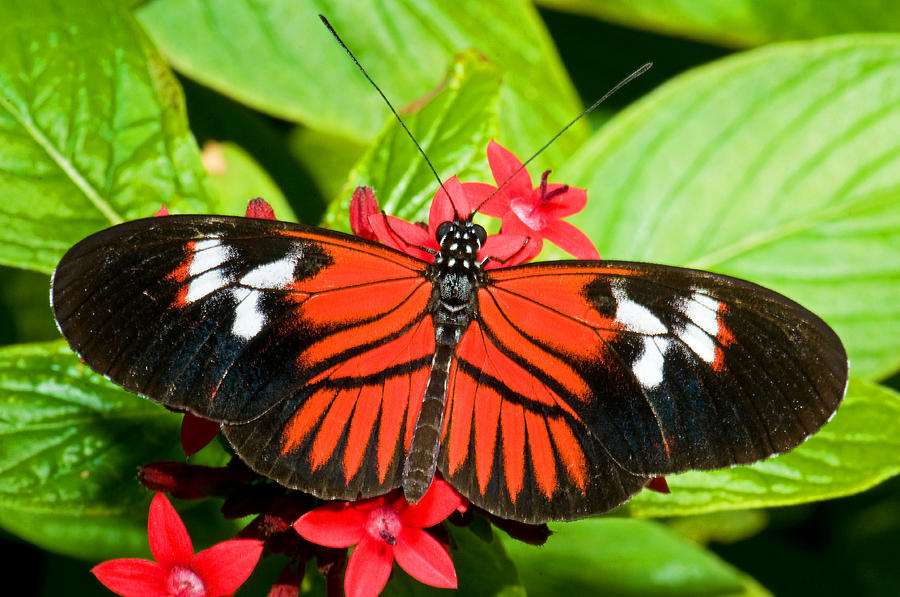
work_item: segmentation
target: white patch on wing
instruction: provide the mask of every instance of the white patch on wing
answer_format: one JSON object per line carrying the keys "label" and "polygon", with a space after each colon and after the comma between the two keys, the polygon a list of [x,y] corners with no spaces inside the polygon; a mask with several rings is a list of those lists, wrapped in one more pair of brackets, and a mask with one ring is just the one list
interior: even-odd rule
{"label": "white patch on wing", "polygon": [[612,292],[617,304],[615,319],[617,323],[621,324],[626,330],[643,334],[655,335],[668,333],[668,329],[649,309],[631,300],[620,286],[613,285]]}
{"label": "white patch on wing", "polygon": [[205,297],[211,293],[228,285],[231,281],[224,277],[221,270],[217,269],[212,269],[192,279],[189,284],[188,290],[185,296],[185,302],[191,303]]}
{"label": "white patch on wing", "polygon": [[720,305],[719,301],[708,296],[695,291],[690,298],[681,300],[677,306],[685,316],[709,335],[715,337],[718,333],[718,309]]}
{"label": "white patch on wing", "polygon": [[713,339],[708,335],[707,331],[692,323],[687,323],[683,329],[677,330],[678,337],[689,346],[692,351],[703,360],[711,364],[715,359],[715,345]]}
{"label": "white patch on wing", "polygon": [[188,275],[192,277],[203,273],[218,267],[228,260],[234,255],[233,251],[230,247],[221,245],[221,240],[217,238],[200,240],[196,242],[192,260],[189,268]]}
{"label": "white patch on wing", "polygon": [[300,256],[298,253],[293,253],[281,259],[259,266],[251,270],[240,279],[239,283],[244,286],[265,289],[279,289],[283,288],[292,282],[294,278],[294,271],[298,260]]}
{"label": "white patch on wing", "polygon": [[232,294],[237,304],[235,310],[231,333],[235,336],[248,340],[252,338],[261,331],[267,321],[266,314],[261,310],[260,300],[262,296],[261,291],[248,288],[236,288],[232,290]]}
{"label": "white patch on wing", "polygon": [[662,383],[664,376],[665,355],[670,345],[670,340],[663,337],[645,336],[643,340],[644,347],[641,355],[632,365],[632,369],[640,384],[647,389],[653,389]]}

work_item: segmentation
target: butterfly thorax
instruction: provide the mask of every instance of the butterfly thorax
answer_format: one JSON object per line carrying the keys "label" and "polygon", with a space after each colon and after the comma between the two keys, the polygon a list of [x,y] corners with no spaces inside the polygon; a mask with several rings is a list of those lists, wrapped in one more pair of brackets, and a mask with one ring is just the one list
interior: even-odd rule
{"label": "butterfly thorax", "polygon": [[433,281],[434,287],[430,304],[430,310],[434,320],[436,340],[438,344],[448,344],[454,347],[469,322],[474,311],[477,288],[482,284],[483,269],[478,257],[478,252],[487,236],[484,228],[469,221],[456,220],[441,224],[438,228],[436,236],[440,247],[440,251],[431,267],[429,276]]}
{"label": "butterfly thorax", "polygon": [[455,220],[439,225],[436,236],[441,249],[427,273],[434,286],[429,306],[435,332],[435,350],[428,382],[404,466],[402,484],[407,501],[415,502],[422,497],[430,485],[435,473],[440,443],[440,436],[447,397],[447,386],[456,346],[476,313],[477,292],[483,281],[483,269],[477,253],[487,238],[484,228],[467,220]]}

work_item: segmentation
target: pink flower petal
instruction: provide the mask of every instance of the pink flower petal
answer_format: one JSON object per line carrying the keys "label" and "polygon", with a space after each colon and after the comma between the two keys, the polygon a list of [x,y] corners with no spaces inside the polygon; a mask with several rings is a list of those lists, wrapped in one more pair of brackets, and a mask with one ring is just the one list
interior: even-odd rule
{"label": "pink flower petal", "polygon": [[387,216],[379,213],[369,217],[369,222],[378,240],[386,245],[413,256],[430,262],[434,260],[434,256],[418,247],[427,247],[437,251],[438,245],[432,234],[421,227],[392,216]]}
{"label": "pink flower petal", "polygon": [[531,178],[526,169],[520,169],[523,163],[511,152],[492,140],[487,148],[487,155],[491,170],[496,183],[509,197],[521,197],[526,198],[530,197],[533,188]]}
{"label": "pink flower petal", "polygon": [[378,205],[373,191],[370,187],[362,186],[358,186],[354,191],[351,199],[349,213],[350,224],[352,231],[358,236],[370,240],[379,240],[369,221],[369,217],[379,213]]}
{"label": "pink flower petal", "polygon": [[293,527],[303,538],[311,542],[328,547],[342,548],[351,546],[359,542],[365,534],[366,513],[343,502],[323,506],[306,513],[294,522]]}
{"label": "pink flower petal", "polygon": [[541,251],[542,245],[541,239],[538,235],[530,237],[523,234],[505,233],[489,236],[479,253],[479,257],[483,260],[490,256],[496,258],[488,260],[485,264],[485,269],[493,269],[511,266],[526,262],[535,256]]}
{"label": "pink flower petal", "polygon": [[466,193],[462,185],[457,178],[454,176],[444,182],[443,187],[438,189],[432,201],[429,216],[429,232],[433,238],[439,225],[448,221],[452,221],[457,218],[464,219],[469,216],[471,209],[468,203]]}
{"label": "pink flower petal", "polygon": [[[541,211],[546,219],[557,219],[568,216],[581,211],[586,206],[587,200],[587,190],[574,187],[569,187],[566,191],[554,196],[548,201],[541,206]],[[548,194],[565,186],[557,183],[552,183],[548,185]]]}
{"label": "pink flower petal", "polygon": [[188,566],[194,554],[191,540],[181,519],[165,495],[161,493],[157,493],[152,500],[149,513],[148,530],[150,548],[155,560],[166,569],[170,569],[177,565]]}
{"label": "pink flower petal", "polygon": [[168,570],[156,562],[140,559],[118,559],[97,564],[91,571],[101,583],[114,592],[125,597],[162,597],[166,595],[166,581]]}
{"label": "pink flower petal", "polygon": [[427,491],[420,501],[410,506],[403,512],[402,517],[403,524],[408,527],[415,527],[424,528],[433,526],[441,522],[456,510],[463,503],[463,499],[448,483],[436,477]]}
{"label": "pink flower petal", "polygon": [[257,564],[263,549],[263,542],[255,539],[233,539],[216,544],[208,549],[199,552],[192,560],[190,566],[202,579],[207,589],[208,597],[219,597],[233,593],[239,586],[245,582]]}
{"label": "pink flower petal", "polygon": [[273,208],[262,198],[255,198],[249,201],[248,206],[245,213],[245,217],[263,219],[274,220],[276,219]]}
{"label": "pink flower petal", "polygon": [[158,211],[154,214],[154,217],[166,216],[169,215],[169,211],[165,205],[162,205]]}
{"label": "pink flower petal", "polygon": [[375,597],[383,590],[389,578],[393,564],[393,550],[383,541],[366,536],[354,550],[350,556],[345,574],[345,580],[344,585],[346,597]]}
{"label": "pink flower petal", "polygon": [[405,528],[394,547],[394,556],[401,567],[414,578],[426,584],[443,588],[456,588],[458,583],[452,559],[437,540],[423,530],[415,528]]}
{"label": "pink flower petal", "polygon": [[469,182],[462,183],[462,187],[472,211],[476,210],[480,213],[491,216],[501,218],[509,211],[509,199],[507,194],[503,190],[498,191],[497,187],[486,183]]}
{"label": "pink flower petal", "polygon": [[544,229],[544,238],[553,243],[568,253],[579,259],[600,259],[599,253],[589,238],[577,228],[571,224],[562,220],[553,220],[546,225]]}
{"label": "pink flower petal", "polygon": [[184,416],[181,427],[181,438],[182,448],[187,456],[193,455],[211,442],[218,434],[221,428],[221,424],[217,422],[187,412]]}

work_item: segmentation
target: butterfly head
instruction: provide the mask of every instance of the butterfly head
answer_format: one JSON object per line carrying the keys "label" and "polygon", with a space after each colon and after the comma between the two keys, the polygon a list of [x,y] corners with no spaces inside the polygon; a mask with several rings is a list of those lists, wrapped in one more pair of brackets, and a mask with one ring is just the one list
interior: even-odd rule
{"label": "butterfly head", "polygon": [[468,219],[456,219],[444,222],[437,227],[436,238],[440,247],[440,252],[436,259],[436,264],[445,264],[451,267],[460,266],[466,269],[470,269],[479,263],[478,255],[479,251],[486,241],[487,234],[484,228]]}

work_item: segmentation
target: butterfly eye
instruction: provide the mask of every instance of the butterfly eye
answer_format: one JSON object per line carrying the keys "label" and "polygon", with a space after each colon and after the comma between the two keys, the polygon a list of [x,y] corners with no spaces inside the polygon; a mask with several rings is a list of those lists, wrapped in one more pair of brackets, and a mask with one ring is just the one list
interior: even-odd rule
{"label": "butterfly eye", "polygon": [[442,243],[443,239],[449,234],[453,227],[453,222],[447,221],[439,225],[436,232],[436,239],[439,244]]}
{"label": "butterfly eye", "polygon": [[483,247],[486,241],[487,234],[485,229],[479,225],[475,224],[473,226],[476,237],[479,243],[479,247]]}

